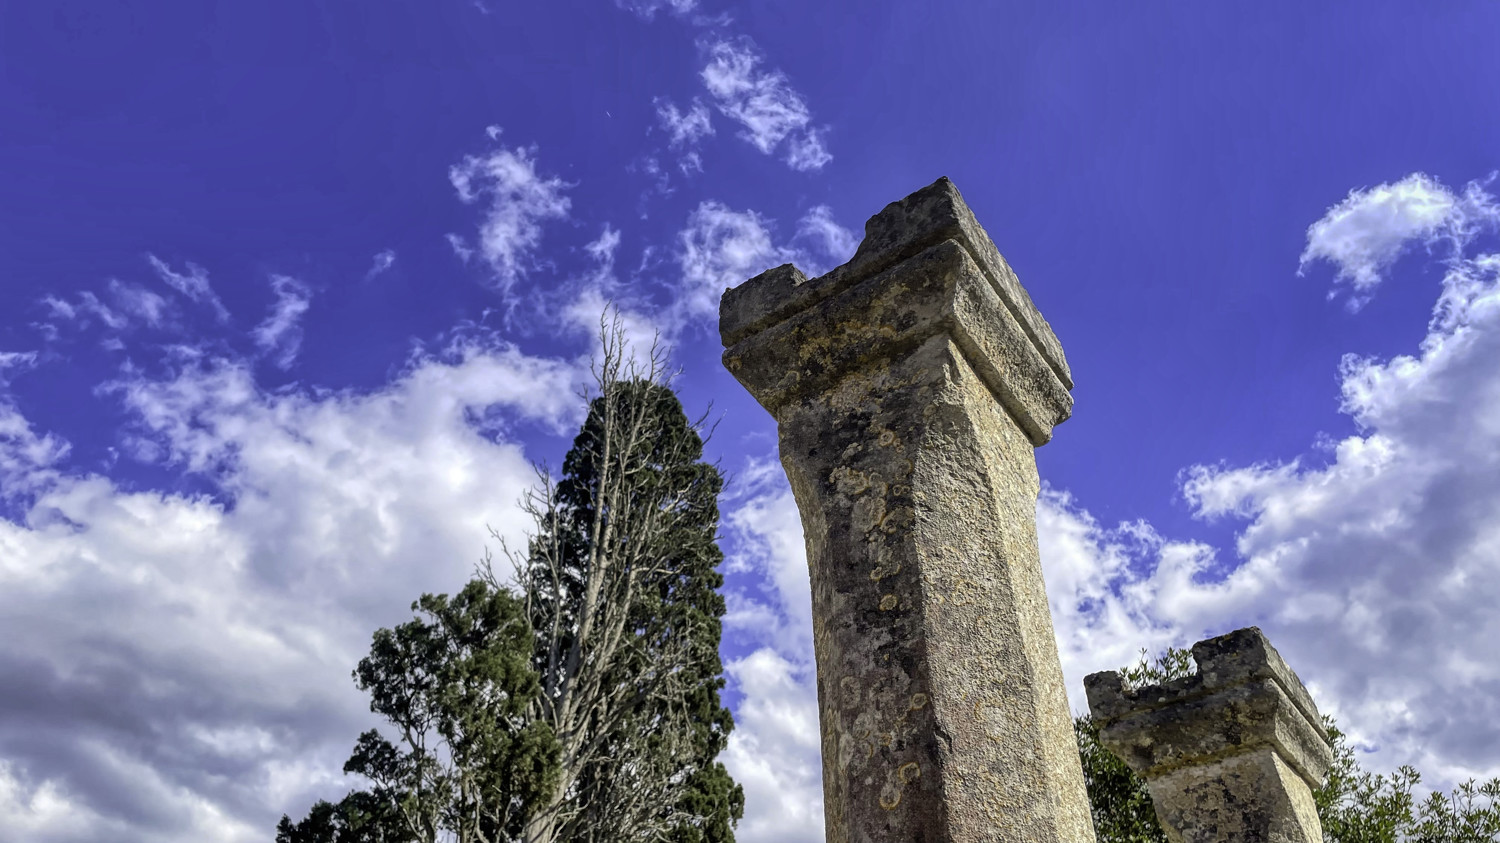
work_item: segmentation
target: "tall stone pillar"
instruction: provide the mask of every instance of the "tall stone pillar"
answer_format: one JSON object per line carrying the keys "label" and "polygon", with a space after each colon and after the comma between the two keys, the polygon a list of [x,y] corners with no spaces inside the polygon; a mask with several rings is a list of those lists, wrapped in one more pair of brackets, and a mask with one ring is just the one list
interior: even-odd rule
{"label": "tall stone pillar", "polygon": [[1100,742],[1146,780],[1160,824],[1173,843],[1321,843],[1323,837],[1311,790],[1319,787],[1333,759],[1322,720],[1305,688],[1257,627],[1251,627],[1194,644],[1192,651],[1198,673],[1158,685],[1130,689],[1117,672],[1093,673],[1084,681],[1092,715],[1101,727]]}
{"label": "tall stone pillar", "polygon": [[726,292],[719,312],[725,365],[777,420],[781,456],[801,513],[811,577],[824,773],[826,832],[829,843],[1022,843],[1093,843],[1094,834],[1038,557],[1035,512],[1039,483],[1033,452],[1071,412],[1071,377],[1055,335],[950,181],[941,179],[873,216],[852,260],[814,280],[787,264]]}

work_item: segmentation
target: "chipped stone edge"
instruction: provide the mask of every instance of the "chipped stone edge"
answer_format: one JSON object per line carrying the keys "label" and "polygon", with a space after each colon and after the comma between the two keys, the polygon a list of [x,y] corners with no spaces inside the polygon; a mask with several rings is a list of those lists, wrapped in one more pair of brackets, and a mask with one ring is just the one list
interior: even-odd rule
{"label": "chipped stone edge", "polygon": [[[917,344],[938,333],[946,333],[964,357],[966,362],[1036,448],[1050,441],[1054,427],[1071,417],[1072,403],[1068,388],[1011,313],[969,248],[953,237],[930,244],[901,261],[819,297],[817,302],[846,297],[869,298],[904,272],[904,265],[948,248],[956,259],[956,277],[984,279],[971,288],[982,296],[975,304],[991,313],[992,317],[973,320],[961,318],[954,309],[961,279],[955,283],[955,302],[949,302],[940,318],[907,327],[882,354],[894,353]],[[982,348],[1003,344],[997,336],[1006,334],[1029,339],[1023,346],[1030,352],[1011,362],[1022,370],[1018,376],[1034,380],[1042,393],[1050,392],[1052,419],[1043,419],[1028,400],[1023,400],[1000,367]],[[802,382],[795,371],[788,371],[780,383],[763,385],[756,398],[769,408],[777,407],[819,385],[826,388],[865,359],[851,357],[835,361],[813,382]],[[741,378],[735,360],[746,356],[748,348],[760,343],[781,343],[797,323],[817,319],[809,305],[727,347],[722,358],[727,368]],[[763,274],[773,283],[793,281],[802,274],[789,264]],[[1041,385],[1051,380],[1052,391]]]}
{"label": "chipped stone edge", "polygon": [[[792,264],[780,265],[724,292],[721,302],[720,325],[722,344],[728,347],[778,324],[836,294],[946,240],[953,239],[964,248],[1041,357],[1068,391],[1075,386],[1059,341],[1012,270],[950,180],[943,176],[931,185],[889,205],[866,222],[866,237],[849,262],[811,280]],[[910,206],[938,196],[951,202],[955,218],[925,229],[876,253],[869,250],[876,233],[896,229]]]}
{"label": "chipped stone edge", "polygon": [[[1085,688],[1090,710],[1102,731],[1163,709],[1198,702],[1211,705],[1215,697],[1228,697],[1228,692],[1253,684],[1267,682],[1300,718],[1301,724],[1327,746],[1326,730],[1308,692],[1258,627],[1249,627],[1197,643],[1191,648],[1198,672],[1167,682],[1131,688],[1117,671],[1096,672],[1085,677]],[[1269,746],[1315,790],[1322,780],[1277,738],[1273,728],[1271,740],[1242,745],[1230,751],[1214,753],[1152,768],[1153,774],[1229,758]]]}

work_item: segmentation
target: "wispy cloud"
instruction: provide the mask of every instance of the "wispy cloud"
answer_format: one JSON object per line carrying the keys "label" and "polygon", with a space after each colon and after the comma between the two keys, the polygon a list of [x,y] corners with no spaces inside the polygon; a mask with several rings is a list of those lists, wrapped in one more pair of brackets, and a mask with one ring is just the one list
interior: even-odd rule
{"label": "wispy cloud", "polygon": [[163,323],[167,315],[169,306],[165,298],[138,285],[126,283],[116,279],[111,279],[108,285],[110,295],[118,310],[130,316],[136,317],[150,327],[158,327]]}
{"label": "wispy cloud", "polygon": [[365,280],[370,280],[390,270],[396,261],[396,252],[390,248],[373,255],[371,268],[366,273]]}
{"label": "wispy cloud", "polygon": [[679,110],[675,104],[665,99],[659,98],[655,101],[659,125],[668,132],[668,146],[678,153],[678,169],[685,177],[703,172],[702,156],[697,149],[698,142],[703,138],[714,134],[711,113],[707,106],[695,98],[690,108],[686,111]]}
{"label": "wispy cloud", "polygon": [[763,57],[747,39],[713,41],[705,46],[708,62],[699,75],[720,111],[744,128],[739,135],[765,154],[772,154],[785,142],[785,162],[795,170],[818,170],[832,160],[823,138],[824,130],[811,126],[811,113],[804,100],[781,70],[762,70]]}
{"label": "wispy cloud", "polygon": [[306,285],[291,277],[283,275],[272,275],[271,284],[276,297],[269,314],[252,332],[252,338],[257,346],[280,368],[287,369],[293,364],[300,349],[303,334],[300,324],[301,319],[310,307],[311,291]]}
{"label": "wispy cloud", "polygon": [[108,303],[100,295],[88,290],[80,292],[71,300],[49,295],[39,300],[48,321],[39,325],[54,340],[59,334],[59,325],[65,324],[78,331],[85,331],[97,324],[104,329],[106,346],[118,344],[118,335],[141,323],[149,327],[159,327],[164,323],[169,308],[166,299],[139,286],[112,279],[105,286]]}
{"label": "wispy cloud", "polygon": [[174,270],[166,263],[154,255],[147,253],[146,258],[160,279],[175,291],[192,301],[211,308],[220,322],[229,320],[229,314],[222,302],[211,288],[207,271],[203,268],[191,262],[186,263],[187,273],[181,273]]}
{"label": "wispy cloud", "polygon": [[676,14],[684,14],[693,10],[697,5],[697,0],[615,0],[616,5],[620,8],[634,13],[643,19],[648,20],[653,19],[656,13],[664,10]]}
{"label": "wispy cloud", "polygon": [[656,104],[659,123],[669,133],[669,144],[674,148],[693,145],[701,139],[714,133],[710,112],[706,105],[696,99],[686,112],[679,110],[675,104],[665,99],[657,99]]}
{"label": "wispy cloud", "polygon": [[834,219],[832,209],[826,205],[818,205],[810,209],[799,222],[797,240],[813,245],[814,265],[803,269],[811,275],[821,274],[825,269],[845,262],[851,258],[859,244],[859,237],[851,230],[841,225]]}
{"label": "wispy cloud", "polygon": [[813,276],[849,258],[857,242],[852,233],[838,225],[826,205],[813,208],[799,221],[798,234],[788,245],[777,245],[773,238],[774,223],[752,210],[737,211],[719,202],[705,201],[692,212],[686,226],[679,232],[677,257],[680,273],[675,306],[679,320],[715,317],[723,291],[781,263],[794,263]]}
{"label": "wispy cloud", "polygon": [[1420,243],[1429,246],[1445,241],[1454,250],[1464,247],[1482,228],[1500,225],[1500,206],[1478,181],[1469,183],[1460,194],[1424,173],[1414,173],[1399,181],[1355,190],[1308,228],[1306,246],[1300,258],[1299,273],[1316,260],[1328,260],[1337,266],[1336,280],[1351,286],[1350,308],[1357,309],[1368,300],[1385,273],[1411,244]]}
{"label": "wispy cloud", "polygon": [[[461,201],[468,204],[481,204],[484,208],[474,246],[457,234],[449,234],[448,239],[457,254],[466,261],[476,253],[487,263],[498,286],[505,290],[532,268],[532,256],[541,242],[543,221],[567,218],[571,203],[565,192],[568,187],[560,178],[542,176],[537,169],[534,149],[500,147],[486,154],[467,156],[449,170],[449,178]],[[491,126],[489,133],[492,140],[499,137],[499,129]]]}

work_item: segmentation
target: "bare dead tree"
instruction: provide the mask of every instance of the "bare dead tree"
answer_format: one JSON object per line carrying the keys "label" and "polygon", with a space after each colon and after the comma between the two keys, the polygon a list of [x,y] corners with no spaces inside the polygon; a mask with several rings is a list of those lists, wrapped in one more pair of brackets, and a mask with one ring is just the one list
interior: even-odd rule
{"label": "bare dead tree", "polygon": [[[681,808],[685,792],[704,771],[703,741],[712,743],[706,758],[716,755],[733,723],[718,705],[721,666],[717,652],[722,599],[717,596],[716,497],[722,480],[716,468],[702,462],[701,419],[689,423],[672,393],[664,349],[655,341],[644,359],[632,356],[619,315],[607,313],[600,326],[601,351],[594,363],[588,418],[568,457],[561,482],[539,468],[539,484],[521,503],[536,525],[524,552],[503,546],[537,638],[534,664],[542,683],[531,714],[550,726],[559,743],[560,776],[555,790],[524,826],[526,842],[663,840],[675,829],[704,821]],[[711,706],[721,723],[711,735],[702,721],[704,682],[712,683]],[[488,559],[480,574],[497,588],[503,584]],[[727,783],[737,799],[739,786]]]}

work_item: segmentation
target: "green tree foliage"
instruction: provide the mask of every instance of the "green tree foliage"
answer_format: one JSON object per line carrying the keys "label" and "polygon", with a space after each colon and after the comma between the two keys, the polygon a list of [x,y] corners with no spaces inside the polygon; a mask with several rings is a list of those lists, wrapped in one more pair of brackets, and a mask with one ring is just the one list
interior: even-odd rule
{"label": "green tree foliage", "polygon": [[344,770],[371,782],[338,802],[318,802],[300,823],[282,817],[276,843],[512,843],[604,842],[732,843],[744,793],[718,760],[734,724],[722,700],[720,552],[716,543],[722,475],[703,458],[703,439],[666,382],[659,354],[635,363],[617,320],[602,330],[603,354],[595,369],[597,391],[556,483],[542,470],[540,486],[522,500],[536,527],[523,553],[505,552],[516,570],[514,580],[497,576],[488,557],[475,580],[454,597],[425,595],[413,606],[415,621],[378,632],[354,676],[393,737],[373,729],[360,737]]}
{"label": "green tree foliage", "polygon": [[617,336],[606,334],[604,360],[596,372],[599,388],[555,486],[547,481],[526,503],[538,527],[524,554],[512,554],[536,636],[534,665],[541,679],[540,717],[552,727],[561,745],[559,788],[527,828],[527,841],[670,841],[674,843],[728,843],[743,812],[743,792],[717,760],[734,725],[721,700],[722,666],[718,652],[725,604],[720,593],[717,497],[723,482],[718,469],[702,460],[703,440],[662,377],[661,360],[656,355],[638,366],[624,355]]}
{"label": "green tree foliage", "polygon": [[[1346,736],[1327,715],[1323,718],[1335,757],[1324,786],[1313,792],[1326,843],[1500,843],[1500,777],[1478,786],[1472,780],[1459,786],[1451,795],[1433,792],[1419,803],[1412,794],[1421,777],[1412,767],[1404,766],[1389,776],[1361,770]],[[1073,720],[1099,843],[1166,843],[1144,781],[1099,743],[1099,728],[1087,713]],[[1169,681],[1195,672],[1190,651],[1170,647],[1164,654],[1149,660],[1143,650],[1140,663],[1120,671],[1128,683],[1135,687]]]}
{"label": "green tree foliage", "polygon": [[298,824],[282,817],[276,843],[435,843],[438,839],[470,843],[496,843],[515,839],[536,804],[549,795],[557,779],[557,742],[548,725],[526,716],[541,687],[530,663],[532,636],[521,603],[513,594],[476,579],[454,597],[424,595],[411,607],[418,616],[408,623],[375,632],[370,654],[360,662],[355,673],[357,685],[371,695],[371,710],[387,719],[396,737],[393,742],[374,729],[360,736],[344,770],[370,780],[372,789],[353,792],[338,803],[321,802]]}

